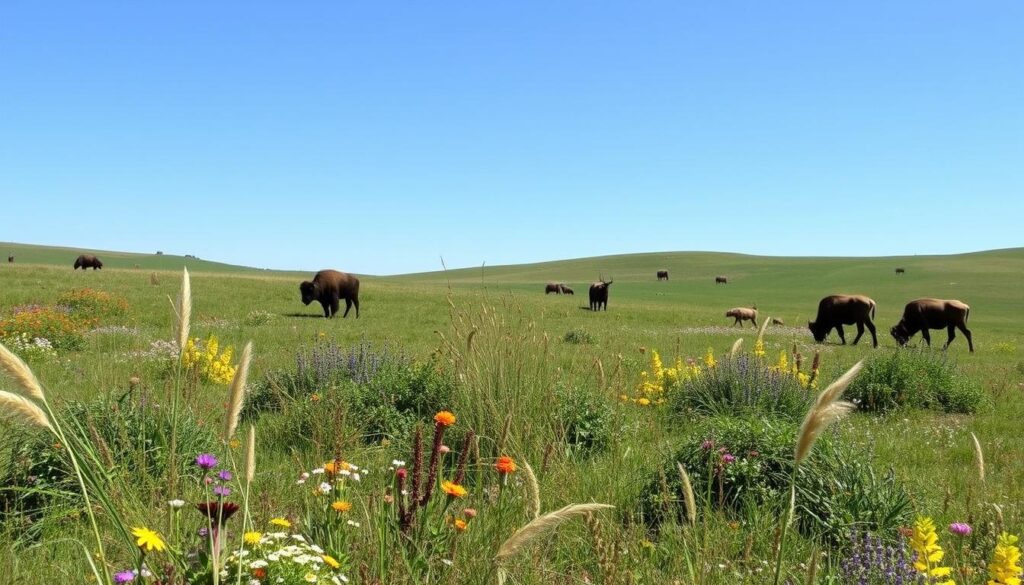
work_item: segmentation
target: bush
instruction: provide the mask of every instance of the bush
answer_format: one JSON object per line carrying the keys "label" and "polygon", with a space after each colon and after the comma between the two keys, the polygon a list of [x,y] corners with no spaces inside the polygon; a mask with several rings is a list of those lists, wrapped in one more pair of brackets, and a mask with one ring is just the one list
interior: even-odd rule
{"label": "bush", "polygon": [[612,408],[597,395],[577,386],[567,386],[558,389],[556,395],[558,403],[556,423],[560,426],[560,432],[568,451],[572,454],[587,456],[602,452],[607,449],[612,431]]}
{"label": "bush", "polygon": [[905,407],[942,410],[946,412],[973,413],[986,404],[987,398],[983,389],[978,382],[960,373],[948,359],[946,352],[938,353],[927,350],[902,349],[870,360],[845,393],[845,397],[858,404],[860,409],[881,412]]}
{"label": "bush", "polygon": [[129,306],[127,300],[122,297],[106,292],[85,288],[63,292],[56,300],[56,305],[67,307],[75,314],[95,318],[119,316],[127,312]]}
{"label": "bush", "polygon": [[83,331],[96,322],[91,319],[73,318],[68,309],[31,305],[15,308],[11,317],[0,321],[0,338],[5,339],[20,337],[31,339],[43,339],[48,341],[55,350],[77,350],[83,348],[85,340]]}
{"label": "bush", "polygon": [[595,340],[593,336],[588,332],[582,329],[576,329],[568,331],[564,336],[562,341],[573,344],[593,344]]}
{"label": "bush", "polygon": [[[796,423],[748,418],[713,417],[703,420],[688,433],[680,450],[647,480],[641,500],[641,515],[649,525],[656,527],[668,519],[683,522],[685,515],[676,463],[682,463],[688,471],[698,502],[731,513],[768,506],[781,509],[788,490],[793,462],[793,450],[799,428]],[[800,531],[838,542],[849,534],[852,527],[875,531],[894,531],[909,515],[909,499],[904,487],[890,474],[880,479],[869,464],[857,458],[853,452],[840,448],[826,436],[819,440],[812,455],[799,468],[797,479],[797,520]]]}
{"label": "bush", "polygon": [[744,354],[718,361],[715,366],[701,369],[694,375],[680,377],[678,382],[667,389],[667,401],[678,414],[689,415],[694,412],[709,415],[728,415],[761,414],[801,421],[813,398],[813,380],[805,375],[806,385],[788,369],[768,365],[759,358]]}
{"label": "bush", "polygon": [[264,310],[259,309],[248,312],[243,321],[245,325],[252,327],[264,325],[269,323],[273,320],[274,315]]}

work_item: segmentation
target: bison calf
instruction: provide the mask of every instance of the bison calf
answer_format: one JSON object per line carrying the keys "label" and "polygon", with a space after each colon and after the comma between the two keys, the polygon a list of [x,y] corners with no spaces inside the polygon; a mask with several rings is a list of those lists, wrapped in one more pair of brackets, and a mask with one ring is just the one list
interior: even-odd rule
{"label": "bison calf", "polygon": [[574,293],[573,289],[565,285],[561,285],[561,290],[562,294],[570,295],[574,295]]}
{"label": "bison calf", "polygon": [[356,311],[356,318],[359,318],[359,279],[351,275],[334,270],[320,270],[314,277],[312,282],[306,280],[300,284],[301,299],[304,305],[308,305],[314,300],[319,301],[323,308],[326,318],[334,318],[340,307],[339,300],[344,299],[346,303],[346,309],[342,317],[345,318],[354,304]]}
{"label": "bison calf", "polygon": [[846,344],[843,325],[856,324],[858,333],[853,342],[855,346],[863,335],[865,326],[871,333],[874,347],[877,347],[876,329],[872,321],[875,314],[876,305],[874,301],[868,297],[861,295],[832,295],[822,299],[819,303],[816,320],[807,324],[816,342],[823,342],[832,329],[835,328],[841,340],[842,344]]}
{"label": "bison calf", "polygon": [[736,307],[738,308],[733,308],[726,312],[725,316],[735,318],[734,326],[738,325],[742,326],[742,322],[748,320],[752,321],[754,327],[757,327],[757,308]]}
{"label": "bison calf", "polygon": [[968,305],[958,300],[946,300],[927,298],[910,301],[905,307],[902,319],[889,331],[900,346],[905,345],[919,330],[926,343],[930,347],[930,329],[947,329],[948,339],[943,349],[947,348],[955,337],[955,329],[960,329],[968,341],[970,352],[974,352],[971,331],[965,326],[971,309]]}
{"label": "bison calf", "polygon": [[727,277],[723,276],[716,276],[715,279],[716,284],[727,284]]}

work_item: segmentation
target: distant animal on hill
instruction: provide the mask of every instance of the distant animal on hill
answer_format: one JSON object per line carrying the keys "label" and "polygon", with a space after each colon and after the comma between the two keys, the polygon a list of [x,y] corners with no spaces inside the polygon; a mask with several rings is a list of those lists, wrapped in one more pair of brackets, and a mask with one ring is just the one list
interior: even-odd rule
{"label": "distant animal on hill", "polygon": [[823,342],[832,329],[835,328],[843,344],[846,344],[843,325],[856,324],[858,333],[853,342],[855,346],[863,335],[865,326],[871,333],[874,347],[877,347],[876,329],[872,321],[876,308],[876,303],[868,297],[861,295],[833,295],[823,298],[819,303],[816,320],[807,324],[816,342]]}
{"label": "distant animal on hill", "polygon": [[895,273],[898,275],[903,274],[905,273],[905,269],[901,267],[897,267],[896,269],[895,267]]}
{"label": "distant animal on hill", "polygon": [[601,310],[602,306],[607,312],[608,290],[614,280],[604,281],[602,277],[599,281],[592,284],[589,289],[589,295],[590,309],[593,311]]}
{"label": "distant animal on hill", "polygon": [[756,307],[749,308],[743,307],[736,307],[738,308],[733,308],[726,312],[725,316],[735,318],[734,326],[738,325],[742,326],[742,322],[748,320],[752,321],[754,327],[757,328],[757,315],[758,313]]}
{"label": "distant animal on hill", "polygon": [[565,285],[561,285],[561,290],[562,294],[570,295],[574,295],[574,293],[573,289]]}
{"label": "distant animal on hill", "polygon": [[660,280],[664,280],[668,281],[669,279],[669,274],[667,270],[661,270],[657,271],[657,278],[660,282]]}
{"label": "distant animal on hill", "polygon": [[76,260],[74,264],[74,269],[82,268],[84,270],[91,268],[95,270],[103,268],[103,263],[96,256],[88,254],[81,254]]}
{"label": "distant animal on hill", "polygon": [[770,323],[774,325],[778,325],[782,326],[784,325],[784,321],[783,320],[779,318],[771,317],[770,319]]}
{"label": "distant animal on hill", "polygon": [[920,331],[925,342],[930,346],[930,329],[947,329],[948,339],[943,349],[947,348],[955,337],[955,329],[960,329],[968,341],[970,351],[974,352],[971,332],[966,326],[970,310],[968,305],[958,300],[945,300],[929,298],[924,298],[910,301],[905,307],[902,319],[889,331],[900,346],[905,345],[913,335]]}
{"label": "distant animal on hill", "polygon": [[545,287],[545,294],[549,294],[553,293],[558,294],[562,294],[562,285],[559,283],[547,283]]}
{"label": "distant animal on hill", "polygon": [[7,260],[9,264],[10,263],[14,263],[15,259],[16,258],[12,255],[9,255]]}
{"label": "distant animal on hill", "polygon": [[346,308],[342,318],[346,317],[354,304],[356,311],[356,318],[359,318],[359,282],[358,278],[343,272],[328,269],[317,272],[312,281],[305,281],[300,284],[301,299],[304,305],[308,305],[314,301],[319,301],[323,308],[326,318],[332,318],[338,311],[341,298],[345,300]]}
{"label": "distant animal on hill", "polygon": [[727,284],[727,277],[723,276],[716,276],[715,279],[715,283],[718,284]]}

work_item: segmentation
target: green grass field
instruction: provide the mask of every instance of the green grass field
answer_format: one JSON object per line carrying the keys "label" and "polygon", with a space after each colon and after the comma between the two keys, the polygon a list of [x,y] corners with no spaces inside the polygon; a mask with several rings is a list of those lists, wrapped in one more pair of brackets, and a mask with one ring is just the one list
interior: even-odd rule
{"label": "green grass field", "polygon": [[[636,502],[645,480],[678,445],[687,422],[616,399],[634,388],[654,349],[665,359],[724,355],[739,336],[752,348],[756,331],[731,327],[724,314],[730,307],[757,305],[761,318],[778,317],[786,324],[766,329],[767,360],[795,347],[804,357],[821,350],[823,383],[829,382],[858,360],[889,355],[897,349],[888,332],[910,299],[927,296],[967,301],[976,353],[959,336],[946,353],[957,369],[981,383],[992,404],[972,416],[906,408],[887,415],[854,413],[830,434],[860,450],[880,475],[890,471],[906,485],[914,510],[934,517],[940,529],[950,522],[993,523],[1019,534],[1024,528],[1024,443],[1020,431],[1024,374],[1024,316],[1020,311],[1024,278],[1024,248],[950,256],[871,258],[779,258],[696,252],[642,254],[384,277],[361,276],[361,318],[324,320],[319,305],[302,306],[297,288],[307,274],[259,270],[179,257],[96,252],[106,264],[102,271],[72,271],[76,250],[0,243],[18,261],[0,265],[0,320],[18,306],[50,303],[69,290],[86,287],[123,296],[130,308],[102,325],[126,327],[86,334],[83,348],[28,360],[56,405],[125,395],[132,377],[164,407],[177,386],[166,370],[136,356],[175,334],[174,304],[183,265],[192,273],[192,337],[214,336],[237,351],[250,339],[254,346],[250,386],[271,372],[295,368],[296,354],[322,343],[391,345],[423,362],[435,354],[456,377],[452,407],[463,424],[472,424],[487,452],[499,445],[539,470],[543,512],[572,503],[601,502],[617,506],[614,512],[601,512],[590,531],[580,521],[567,522],[509,567],[508,583],[767,583],[762,561],[772,563],[777,509],[706,513],[696,530],[680,527],[653,535],[636,522]],[[391,459],[410,459],[410,447],[400,440],[367,442],[342,389],[326,389],[322,429],[296,408],[262,417],[257,425],[259,466],[252,509],[256,527],[281,514],[301,522],[296,476],[342,451],[343,458],[384,475]],[[478,522],[451,551],[452,566],[425,576],[409,566],[396,543],[372,534],[379,530],[378,502],[368,495],[355,505],[364,531],[348,541],[351,582],[493,583],[498,577],[490,559],[513,530],[529,521],[526,493],[510,496],[499,522]],[[73,538],[90,544],[91,532],[72,503],[58,504],[40,520],[42,538],[24,538],[25,519],[7,513],[0,531],[5,566],[0,583],[88,582],[88,566]],[[603,452],[583,459],[561,450],[558,431],[546,423],[563,386],[581,387],[612,410],[611,445]],[[834,293],[863,293],[876,300],[879,349],[872,349],[868,334],[858,346],[815,345],[806,328],[821,297]],[[118,486],[111,497],[132,526],[146,521],[161,529],[169,522],[163,501],[177,496],[193,502],[197,490],[178,483],[171,494],[167,477],[134,478],[132,463],[117,461],[112,472]],[[839,584],[838,554],[827,543],[793,535],[784,557],[784,573],[803,583],[811,555],[823,554],[814,580]],[[214,437],[223,425],[226,388],[203,382],[191,390],[183,408]],[[613,280],[607,313],[587,311],[587,285],[602,275]],[[116,537],[108,513],[100,517],[111,562],[129,563],[133,552]],[[986,481],[977,479],[971,431],[977,435],[986,457]],[[544,295],[545,282],[561,281],[575,288],[575,296]],[[471,497],[477,508],[491,510],[487,489],[479,485]],[[585,330],[594,343],[570,344],[562,339],[571,330]],[[309,441],[288,439],[304,432],[294,421],[312,424]],[[946,332],[933,330],[934,353],[939,354]],[[609,547],[603,554],[593,538],[595,530]],[[977,566],[964,583],[983,582]],[[670,271],[668,283],[655,280],[659,269]],[[601,568],[611,554],[618,569]],[[714,276],[727,275],[729,284],[716,285]],[[526,490],[519,479],[508,489]],[[991,541],[971,545],[990,550]]]}

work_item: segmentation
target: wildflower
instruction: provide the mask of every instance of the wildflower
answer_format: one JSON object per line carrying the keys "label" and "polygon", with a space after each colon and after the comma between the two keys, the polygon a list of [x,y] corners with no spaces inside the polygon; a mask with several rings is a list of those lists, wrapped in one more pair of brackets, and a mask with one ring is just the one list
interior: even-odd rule
{"label": "wildflower", "polygon": [[245,533],[243,537],[245,543],[251,546],[255,546],[259,544],[262,537],[262,533],[254,531],[250,531]]}
{"label": "wildflower", "polygon": [[210,470],[217,466],[218,460],[214,455],[210,454],[199,454],[195,460],[195,464],[202,469],[206,470]]}
{"label": "wildflower", "polygon": [[231,480],[233,476],[232,472],[228,470],[221,470],[218,474],[218,478],[222,481],[226,482]]}
{"label": "wildflower", "polygon": [[508,456],[499,456],[494,466],[499,474],[506,475],[515,472],[517,468],[513,458]]}
{"label": "wildflower", "polygon": [[734,455],[726,453],[722,457],[722,459],[723,463],[728,464],[735,462],[736,458]]}
{"label": "wildflower", "polygon": [[452,523],[455,530],[459,532],[464,532],[468,529],[468,524],[465,520],[456,518]]}
{"label": "wildflower", "polygon": [[135,570],[124,570],[126,571],[119,572],[114,575],[113,578],[114,583],[118,584],[129,583],[135,580],[136,574]]}
{"label": "wildflower", "polygon": [[234,438],[229,441],[229,445],[231,449],[236,450],[241,446],[241,442],[238,438]]}
{"label": "wildflower", "polygon": [[180,499],[173,499],[168,501],[168,506],[173,509],[179,509],[184,506],[186,502]]}
{"label": "wildflower", "polygon": [[476,517],[478,513],[476,509],[472,508],[465,508],[463,511],[464,516],[468,519],[472,519]]}
{"label": "wildflower", "polygon": [[450,448],[446,445],[442,444],[439,448],[439,452],[442,454],[446,454],[450,452]]}
{"label": "wildflower", "polygon": [[441,486],[442,490],[449,496],[453,498],[464,498],[468,492],[463,486],[450,481],[444,481]]}
{"label": "wildflower", "polygon": [[304,577],[304,581],[311,583],[315,583],[319,580],[318,579],[316,575],[312,573],[307,573]]}
{"label": "wildflower", "polygon": [[637,404],[641,406],[647,406],[651,404],[651,400],[645,397],[642,397],[637,400]]}
{"label": "wildflower", "polygon": [[333,569],[338,569],[342,565],[336,559],[329,555],[324,554],[320,557],[327,565]]}
{"label": "wildflower", "polygon": [[277,526],[283,528],[289,528],[293,525],[286,519],[281,517],[270,519],[269,523],[274,526]]}
{"label": "wildflower", "polygon": [[717,361],[714,355],[712,348],[708,348],[706,355],[704,357],[704,362],[708,368],[713,368],[717,366]]}
{"label": "wildflower", "polygon": [[146,552],[150,552],[154,551],[161,552],[166,549],[166,544],[156,532],[144,527],[137,527],[132,529],[132,534],[137,538],[136,543],[139,548]]}
{"label": "wildflower", "polygon": [[331,484],[326,482],[322,482],[317,488],[317,492],[320,494],[325,495],[331,492],[332,488]]}
{"label": "wildflower", "polygon": [[972,527],[965,523],[955,522],[950,524],[948,529],[950,533],[960,536],[969,536],[972,532]]}
{"label": "wildflower", "polygon": [[435,422],[439,425],[446,427],[453,425],[456,421],[456,418],[454,414],[448,411],[439,411],[434,417]]}
{"label": "wildflower", "polygon": [[710,450],[714,448],[714,442],[709,439],[705,439],[701,444],[701,449],[704,450]]}
{"label": "wildflower", "polygon": [[196,504],[196,508],[202,513],[212,520],[216,521],[218,525],[222,525],[239,510],[239,505],[232,502],[215,501],[217,502],[204,502]]}
{"label": "wildflower", "polygon": [[955,585],[953,580],[935,581],[939,578],[948,577],[951,571],[950,567],[943,567],[939,565],[944,557],[944,552],[939,544],[933,521],[926,517],[919,517],[915,522],[910,543],[911,548],[915,553],[914,566],[917,571],[927,579],[929,583],[936,583],[940,585]]}
{"label": "wildflower", "polygon": [[324,464],[322,470],[332,476],[342,472],[348,472],[352,467],[349,463],[339,460],[334,460]]}
{"label": "wildflower", "polygon": [[763,358],[766,354],[764,346],[762,339],[758,338],[755,342],[753,353],[757,358]]}
{"label": "wildflower", "polygon": [[1003,531],[999,536],[988,567],[990,579],[987,585],[1020,585],[1022,569],[1019,563],[1021,558],[1021,551],[1017,545],[1018,537]]}
{"label": "wildflower", "polygon": [[213,488],[214,494],[220,497],[225,497],[231,494],[231,489],[225,486],[218,485]]}
{"label": "wildflower", "polygon": [[347,512],[351,510],[352,506],[351,502],[340,500],[332,503],[330,507],[339,513],[343,513]]}

